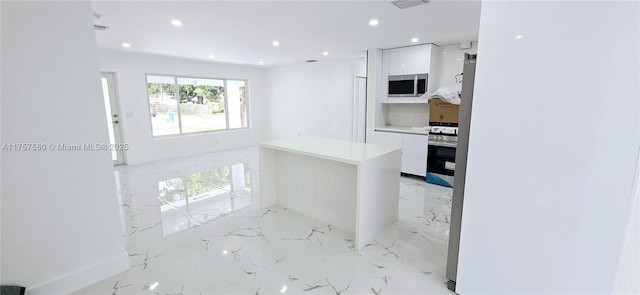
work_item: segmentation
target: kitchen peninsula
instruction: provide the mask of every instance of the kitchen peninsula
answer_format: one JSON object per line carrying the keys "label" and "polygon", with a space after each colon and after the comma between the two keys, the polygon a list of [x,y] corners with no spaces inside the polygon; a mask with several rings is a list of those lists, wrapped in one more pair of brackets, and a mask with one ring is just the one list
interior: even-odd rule
{"label": "kitchen peninsula", "polygon": [[383,229],[397,220],[398,211],[401,149],[379,145],[320,138],[298,137],[288,139],[269,141],[260,144],[260,204],[263,209],[276,204],[288,208],[339,228],[355,235],[355,249],[360,250]]}

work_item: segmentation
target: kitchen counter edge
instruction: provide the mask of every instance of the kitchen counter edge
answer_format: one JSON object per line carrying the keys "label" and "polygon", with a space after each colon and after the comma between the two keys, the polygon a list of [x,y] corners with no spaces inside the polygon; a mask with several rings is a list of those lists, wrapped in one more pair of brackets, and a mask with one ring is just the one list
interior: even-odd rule
{"label": "kitchen counter edge", "polygon": [[429,133],[428,129],[422,130],[415,130],[411,129],[411,127],[388,126],[386,127],[378,127],[374,128],[374,131],[390,132],[397,133],[413,134],[418,135],[428,135]]}

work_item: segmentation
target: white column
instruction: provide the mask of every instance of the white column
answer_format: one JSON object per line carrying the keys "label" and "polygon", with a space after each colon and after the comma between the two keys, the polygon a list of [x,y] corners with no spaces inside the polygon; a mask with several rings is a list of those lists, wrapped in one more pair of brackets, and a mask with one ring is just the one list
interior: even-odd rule
{"label": "white column", "polygon": [[457,289],[458,294],[502,293],[561,294],[610,293],[631,210],[632,188],[637,153],[640,145],[639,32],[639,2],[631,1],[482,1],[477,64],[461,234]]}

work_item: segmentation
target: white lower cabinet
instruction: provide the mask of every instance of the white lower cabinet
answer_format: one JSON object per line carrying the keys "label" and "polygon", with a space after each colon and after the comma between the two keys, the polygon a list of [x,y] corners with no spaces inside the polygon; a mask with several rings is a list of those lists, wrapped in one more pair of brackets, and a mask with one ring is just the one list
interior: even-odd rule
{"label": "white lower cabinet", "polygon": [[401,160],[401,171],[405,173],[425,177],[426,175],[427,152],[428,136],[423,135],[389,132],[379,131],[374,131],[374,143],[394,147],[398,147],[403,148]]}
{"label": "white lower cabinet", "polygon": [[402,148],[403,146],[403,134],[399,133],[389,132],[375,131],[374,134],[374,143],[375,143],[391,147],[397,147]]}
{"label": "white lower cabinet", "polygon": [[403,134],[402,168],[401,167],[402,172],[425,177],[426,175],[428,135]]}

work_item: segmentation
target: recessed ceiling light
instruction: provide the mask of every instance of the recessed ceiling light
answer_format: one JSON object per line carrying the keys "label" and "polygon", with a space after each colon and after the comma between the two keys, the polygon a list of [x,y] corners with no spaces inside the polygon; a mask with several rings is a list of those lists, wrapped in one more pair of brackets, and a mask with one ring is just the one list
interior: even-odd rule
{"label": "recessed ceiling light", "polygon": [[132,46],[128,43],[122,43],[122,47],[129,48]]}
{"label": "recessed ceiling light", "polygon": [[265,63],[261,60],[257,63],[261,64]]}
{"label": "recessed ceiling light", "polygon": [[159,282],[156,282],[154,283],[149,286],[149,290],[154,290],[159,284]]}
{"label": "recessed ceiling light", "polygon": [[211,54],[210,53],[209,58],[215,58],[215,55]]}
{"label": "recessed ceiling light", "polygon": [[417,38],[412,38],[411,41],[412,43],[416,43],[420,40]]}
{"label": "recessed ceiling light", "polygon": [[280,45],[279,41],[276,40],[272,42],[273,46],[279,46]]}
{"label": "recessed ceiling light", "polygon": [[520,39],[524,37],[522,35],[518,35],[514,37],[516,38],[514,39]]}
{"label": "recessed ceiling light", "polygon": [[322,54],[323,56],[327,56],[329,53],[326,51],[325,50]]}
{"label": "recessed ceiling light", "polygon": [[380,22],[376,19],[372,19],[369,21],[369,25],[372,26],[377,26],[379,23]]}
{"label": "recessed ceiling light", "polygon": [[177,27],[182,26],[182,22],[179,20],[172,20],[171,23],[172,25]]}

